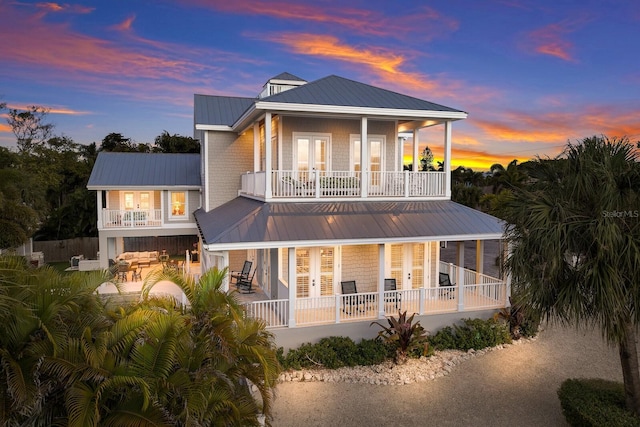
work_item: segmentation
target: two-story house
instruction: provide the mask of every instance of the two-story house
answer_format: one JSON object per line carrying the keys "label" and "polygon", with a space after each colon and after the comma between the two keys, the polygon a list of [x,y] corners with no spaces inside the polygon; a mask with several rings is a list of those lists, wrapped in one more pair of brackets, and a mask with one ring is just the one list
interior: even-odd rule
{"label": "two-story house", "polygon": [[[467,118],[466,112],[333,75],[308,82],[286,72],[269,80],[256,98],[194,95],[194,136],[201,141],[202,207],[194,212],[201,238],[203,270],[216,266],[239,270],[246,259],[252,261],[254,284],[263,300],[248,302],[249,312],[265,319],[276,335],[280,345],[289,346],[331,335],[374,336],[377,331],[369,327],[371,321],[406,310],[417,313],[423,325],[432,330],[465,317],[484,316],[508,304],[508,282],[483,273],[483,241],[501,239],[504,231],[498,219],[451,201],[451,161],[453,122]],[[428,126],[442,129],[443,171],[419,171],[419,130]],[[464,269],[464,242],[475,242],[476,269]],[[403,170],[404,137],[412,134],[412,170]],[[456,263],[441,263],[440,249],[447,244],[458,247]]]}
{"label": "two-story house", "polygon": [[100,152],[97,158],[88,182],[87,189],[97,191],[97,220],[99,236],[100,268],[108,268],[110,260],[114,260],[128,250],[126,242],[138,240],[152,242],[146,245],[145,252],[156,252],[153,258],[157,263],[158,240],[170,236],[192,236],[186,240],[198,242],[198,232],[193,212],[201,206],[201,181],[200,166],[201,162],[199,154],[179,154]]}

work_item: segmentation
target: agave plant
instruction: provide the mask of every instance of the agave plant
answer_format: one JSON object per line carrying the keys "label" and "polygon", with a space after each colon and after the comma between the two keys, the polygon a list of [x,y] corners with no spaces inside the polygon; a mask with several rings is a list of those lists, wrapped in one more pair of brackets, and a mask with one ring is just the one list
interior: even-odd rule
{"label": "agave plant", "polygon": [[377,334],[389,344],[395,347],[394,361],[398,364],[406,362],[408,352],[415,349],[421,348],[424,355],[426,355],[428,346],[427,337],[427,333],[418,320],[413,324],[415,313],[407,318],[407,311],[399,312],[398,318],[391,316],[387,319],[389,326],[386,326],[377,322],[372,322],[370,325],[376,324],[383,329]]}

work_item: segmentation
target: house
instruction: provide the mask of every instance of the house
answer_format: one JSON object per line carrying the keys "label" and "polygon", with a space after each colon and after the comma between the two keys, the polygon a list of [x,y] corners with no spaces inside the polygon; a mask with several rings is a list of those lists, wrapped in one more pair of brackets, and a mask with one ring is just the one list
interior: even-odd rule
{"label": "house", "polygon": [[[373,336],[378,332],[369,326],[371,321],[406,310],[417,313],[422,324],[431,331],[465,317],[485,317],[508,304],[509,285],[505,280],[484,273],[484,241],[501,239],[504,231],[498,219],[451,201],[451,162],[453,123],[468,117],[466,112],[333,75],[309,82],[286,72],[269,80],[256,98],[204,95],[194,96],[194,134],[201,142],[202,205],[194,214],[202,245],[201,267],[205,270],[216,266],[239,270],[246,259],[252,262],[256,293],[246,307],[252,315],[264,318],[280,345],[288,348],[329,335],[348,335],[356,338]],[[441,130],[445,165],[442,171],[419,172],[419,130],[429,126]],[[403,170],[404,137],[412,134],[412,170]],[[465,242],[474,242],[476,264],[474,269],[465,269]],[[441,262],[441,247],[458,248],[455,263]],[[342,288],[343,282],[356,285],[355,295]],[[395,281],[395,290],[384,285]]]}
{"label": "house", "polygon": [[157,261],[158,256],[149,256],[149,252],[161,250],[158,242],[166,242],[168,238],[182,236],[184,241],[198,242],[198,231],[193,212],[201,206],[200,189],[201,191],[200,154],[179,154],[99,152],[87,185],[88,190],[95,190],[97,194],[97,204],[99,244],[99,268],[108,268],[110,260],[116,260],[118,256],[126,252],[139,252],[135,256],[141,260],[139,251],[144,251],[145,262]]}

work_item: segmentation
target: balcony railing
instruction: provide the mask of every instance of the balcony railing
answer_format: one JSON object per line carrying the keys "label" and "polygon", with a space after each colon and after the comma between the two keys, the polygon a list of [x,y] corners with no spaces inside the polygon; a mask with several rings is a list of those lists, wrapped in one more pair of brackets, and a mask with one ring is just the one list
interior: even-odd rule
{"label": "balcony railing", "polygon": [[[244,304],[248,316],[264,319],[268,328],[281,327],[293,327],[289,322],[291,314],[295,320],[295,326],[306,326],[357,321],[370,321],[380,318],[381,309],[385,316],[397,316],[399,310],[424,315],[501,308],[507,305],[507,284],[503,280],[469,270],[463,268],[462,273],[463,281],[452,286],[436,286],[394,291],[383,291],[383,303],[380,304],[380,292],[370,292],[344,295],[339,294],[315,297],[295,298],[295,312],[289,313],[289,300],[284,299],[248,302]],[[440,271],[448,273],[457,280],[458,266],[441,262]]]}
{"label": "balcony railing", "polygon": [[[376,197],[377,198],[415,198],[446,197],[446,192],[445,172],[413,172],[409,171],[395,172],[314,171],[277,170],[271,172],[271,197],[275,199],[311,199]],[[266,198],[266,172],[248,172],[242,175],[241,194],[262,198]]]}
{"label": "balcony railing", "polygon": [[161,209],[141,210],[130,210],[108,209],[102,209],[102,228],[135,228],[156,227],[162,225],[162,213]]}

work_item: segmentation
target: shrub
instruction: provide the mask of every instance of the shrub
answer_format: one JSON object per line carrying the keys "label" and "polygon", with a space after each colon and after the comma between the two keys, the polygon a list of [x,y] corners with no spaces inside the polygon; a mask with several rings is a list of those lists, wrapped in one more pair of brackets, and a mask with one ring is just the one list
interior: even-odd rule
{"label": "shrub", "polygon": [[640,426],[640,419],[625,408],[624,384],[598,379],[568,379],[563,382],[558,390],[558,394],[565,419],[572,426],[582,426],[587,427],[604,426],[613,427]]}
{"label": "shrub", "polygon": [[282,348],[278,349],[278,360],[284,369],[296,369],[324,367],[334,369],[346,366],[367,365],[379,364],[388,358],[389,349],[382,341],[375,339],[369,340],[363,339],[358,345],[349,337],[334,337],[326,337],[314,344],[306,343],[295,349],[290,349],[285,356]]}
{"label": "shrub", "polygon": [[514,302],[510,296],[511,305],[507,308],[504,308],[493,317],[505,320],[509,326],[512,339],[516,340],[522,337],[532,337],[537,334],[540,322],[540,318],[533,313],[526,305]]}
{"label": "shrub", "polygon": [[422,350],[423,355],[426,355],[428,350],[428,344],[426,332],[419,322],[413,323],[414,314],[407,318],[407,311],[399,312],[398,320],[392,316],[387,319],[389,326],[385,326],[377,322],[372,322],[370,325],[376,324],[383,329],[379,332],[379,337],[385,340],[385,342],[396,348],[394,359],[395,363],[403,363],[406,359],[409,352],[413,353]]}
{"label": "shrub", "polygon": [[429,341],[435,350],[455,349],[467,351],[472,348],[478,350],[511,342],[508,326],[504,323],[491,318],[487,320],[479,319],[463,319],[463,326],[444,327],[433,336],[429,337]]}

